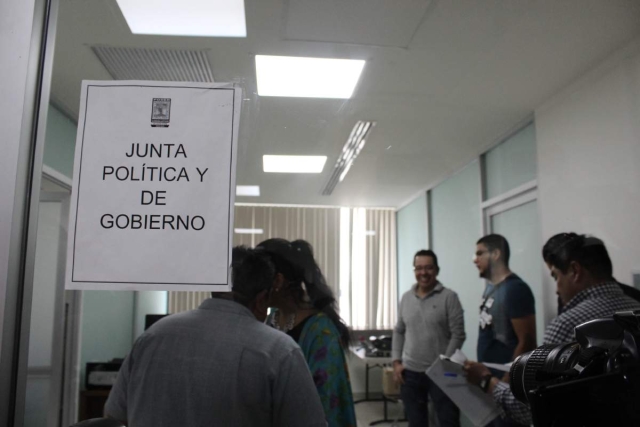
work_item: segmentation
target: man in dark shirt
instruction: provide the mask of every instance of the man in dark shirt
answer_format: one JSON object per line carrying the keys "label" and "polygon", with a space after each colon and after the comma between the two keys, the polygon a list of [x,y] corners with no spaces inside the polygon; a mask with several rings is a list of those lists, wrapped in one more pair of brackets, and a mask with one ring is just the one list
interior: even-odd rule
{"label": "man in dark shirt", "polygon": [[511,362],[515,357],[536,347],[535,304],[533,295],[528,285],[509,269],[510,248],[507,241],[502,235],[492,234],[481,238],[477,243],[476,255],[474,261],[479,271],[480,277],[485,278],[487,282],[480,309],[480,324],[477,354],[479,362],[506,363]]}
{"label": "man in dark shirt", "polygon": [[[613,267],[607,250],[602,240],[573,233],[561,233],[550,238],[543,248],[543,257],[557,286],[557,293],[564,306],[561,314],[548,325],[545,331],[543,344],[556,344],[573,341],[575,327],[590,320],[610,316],[619,311],[636,310],[640,308],[640,303],[626,294],[631,288],[620,284],[612,277]],[[468,382],[479,386],[487,393],[492,395],[496,403],[504,412],[506,417],[528,426],[532,421],[531,412],[528,405],[517,400],[511,391],[509,385],[492,376],[489,370],[481,363],[468,361],[465,367]]]}
{"label": "man in dark shirt", "polygon": [[[503,236],[496,234],[490,234],[478,240],[474,262],[479,271],[480,277],[487,280],[480,308],[480,323],[477,350],[478,361],[494,363],[509,363],[522,353],[532,350],[536,347],[536,324],[534,296],[526,283],[509,269],[510,248],[508,242]],[[518,425],[498,418],[491,426],[497,427]]]}

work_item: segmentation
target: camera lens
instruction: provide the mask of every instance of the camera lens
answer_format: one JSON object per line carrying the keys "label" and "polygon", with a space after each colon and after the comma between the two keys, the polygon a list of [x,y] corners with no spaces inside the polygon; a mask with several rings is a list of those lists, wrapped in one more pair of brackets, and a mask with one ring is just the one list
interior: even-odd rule
{"label": "camera lens", "polygon": [[578,359],[579,353],[579,344],[572,343],[543,345],[530,352],[519,356],[513,363],[510,370],[510,383],[512,392],[517,399],[523,402],[528,402],[528,392],[553,379],[558,378],[569,369],[574,366]]}

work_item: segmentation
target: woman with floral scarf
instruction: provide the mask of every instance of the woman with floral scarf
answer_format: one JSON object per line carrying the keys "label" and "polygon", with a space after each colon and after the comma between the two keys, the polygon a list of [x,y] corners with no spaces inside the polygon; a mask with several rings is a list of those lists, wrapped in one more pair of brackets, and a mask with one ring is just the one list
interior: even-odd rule
{"label": "woman with floral scarf", "polygon": [[311,245],[303,240],[289,241],[282,239],[269,239],[257,245],[268,253],[276,266],[277,273],[275,282],[270,295],[270,305],[277,309],[269,321],[275,327],[291,336],[301,347],[308,364],[323,405],[327,422],[330,427],[357,427],[352,393],[344,349],[349,345],[349,330],[335,310],[335,299],[314,259]]}

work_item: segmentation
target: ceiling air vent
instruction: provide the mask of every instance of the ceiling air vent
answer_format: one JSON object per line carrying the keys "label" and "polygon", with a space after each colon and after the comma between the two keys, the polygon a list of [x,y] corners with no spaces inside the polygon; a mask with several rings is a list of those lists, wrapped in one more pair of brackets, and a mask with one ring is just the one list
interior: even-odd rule
{"label": "ceiling air vent", "polygon": [[202,50],[178,50],[135,48],[126,48],[102,46],[92,46],[93,51],[111,75],[114,80],[144,80],[167,81],[214,82],[213,75],[206,51]]}
{"label": "ceiling air vent", "polygon": [[371,121],[358,121],[355,125],[341,152],[328,181],[322,192],[322,195],[331,195],[337,184],[343,180],[357,157],[365,145],[367,136],[376,123]]}

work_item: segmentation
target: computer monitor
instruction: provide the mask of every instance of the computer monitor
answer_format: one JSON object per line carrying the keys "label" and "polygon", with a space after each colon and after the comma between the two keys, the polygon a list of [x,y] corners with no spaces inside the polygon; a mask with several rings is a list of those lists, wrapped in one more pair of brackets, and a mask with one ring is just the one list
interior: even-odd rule
{"label": "computer monitor", "polygon": [[161,319],[169,315],[167,314],[147,314],[145,317],[145,331],[150,327],[156,322]]}

